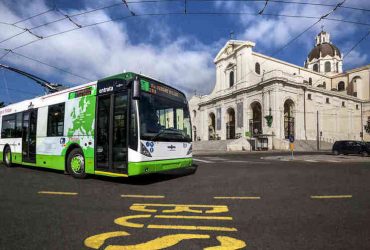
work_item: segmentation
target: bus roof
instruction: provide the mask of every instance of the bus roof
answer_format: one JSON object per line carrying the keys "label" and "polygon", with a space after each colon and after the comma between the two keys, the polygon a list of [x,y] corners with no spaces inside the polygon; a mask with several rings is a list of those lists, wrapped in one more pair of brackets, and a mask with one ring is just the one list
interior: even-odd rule
{"label": "bus roof", "polygon": [[112,79],[117,79],[131,80],[135,79],[135,76],[138,76],[149,80],[154,81],[179,92],[185,97],[187,96],[182,92],[182,91],[171,86],[163,82],[152,77],[147,76],[143,74],[139,74],[134,72],[124,72],[126,73],[122,73],[114,75],[98,80],[98,82],[101,81]]}
{"label": "bus roof", "polygon": [[[37,103],[42,102],[48,98],[61,96],[77,90],[83,89],[87,87],[96,85],[98,82],[111,79],[117,79],[132,80],[137,76],[141,77],[157,82],[175,90],[181,93],[186,98],[185,94],[181,91],[158,80],[154,78],[146,76],[145,75],[132,72],[126,72],[122,73],[103,78],[99,80],[69,88],[53,93],[41,96],[36,97],[31,99],[27,99],[20,102],[14,103],[6,106],[0,109],[0,116],[4,114],[9,114],[17,112],[26,110],[30,103],[37,105]],[[14,111],[4,112],[4,110],[12,110],[15,109]]]}

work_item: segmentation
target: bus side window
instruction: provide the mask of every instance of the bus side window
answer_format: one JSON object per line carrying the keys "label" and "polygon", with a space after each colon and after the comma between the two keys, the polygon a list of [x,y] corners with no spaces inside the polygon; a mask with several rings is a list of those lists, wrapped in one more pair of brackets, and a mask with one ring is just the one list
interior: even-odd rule
{"label": "bus side window", "polygon": [[48,111],[47,133],[48,138],[49,137],[58,136],[63,136],[64,134],[64,121],[65,107],[65,103],[60,103],[62,104],[58,104],[49,106]]}
{"label": "bus side window", "polygon": [[15,126],[16,122],[15,119],[15,115],[13,114],[11,115],[3,116],[2,121],[2,126],[1,137],[4,138],[14,138],[15,136]]}

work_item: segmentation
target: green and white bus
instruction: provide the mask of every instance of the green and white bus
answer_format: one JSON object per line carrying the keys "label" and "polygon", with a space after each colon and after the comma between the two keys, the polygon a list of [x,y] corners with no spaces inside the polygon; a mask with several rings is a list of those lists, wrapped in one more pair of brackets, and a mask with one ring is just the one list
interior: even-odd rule
{"label": "green and white bus", "polygon": [[126,177],[177,169],[192,168],[192,137],[190,116],[187,99],[183,93],[176,89],[148,77],[138,74],[129,72],[116,75],[93,82],[32,99],[13,104],[0,109],[0,159],[6,166],[10,167],[14,164],[55,169],[64,171],[77,178],[83,178],[88,174],[102,175],[116,177]]}

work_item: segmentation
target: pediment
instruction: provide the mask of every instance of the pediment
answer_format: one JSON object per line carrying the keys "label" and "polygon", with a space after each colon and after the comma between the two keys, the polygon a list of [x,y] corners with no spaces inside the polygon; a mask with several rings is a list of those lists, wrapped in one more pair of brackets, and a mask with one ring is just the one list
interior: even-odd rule
{"label": "pediment", "polygon": [[216,62],[222,59],[226,58],[235,53],[236,50],[243,46],[252,46],[252,48],[255,44],[251,42],[238,40],[229,40],[219,52],[216,57],[215,56],[214,62]]}

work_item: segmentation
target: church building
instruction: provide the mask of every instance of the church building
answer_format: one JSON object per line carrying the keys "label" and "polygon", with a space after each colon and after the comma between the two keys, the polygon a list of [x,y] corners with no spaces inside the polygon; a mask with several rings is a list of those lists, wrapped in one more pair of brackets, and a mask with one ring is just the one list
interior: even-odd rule
{"label": "church building", "polygon": [[254,52],[255,43],[249,41],[231,40],[221,49],[214,60],[216,71],[216,82],[213,90],[209,95],[193,96],[189,102],[191,113],[194,141],[225,140],[235,140],[239,138],[244,138],[252,149],[288,149],[290,139],[310,145],[330,144],[337,140],[361,140],[370,141],[370,64],[343,72],[343,53],[332,43],[329,32],[322,31],[316,36],[314,47],[308,55],[302,67],[258,53]]}

